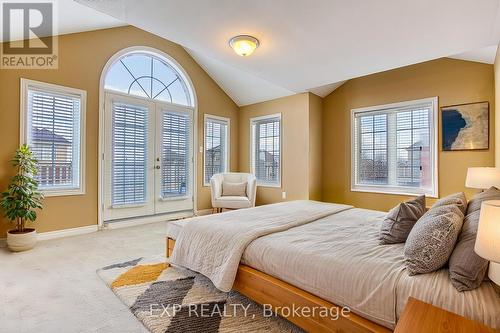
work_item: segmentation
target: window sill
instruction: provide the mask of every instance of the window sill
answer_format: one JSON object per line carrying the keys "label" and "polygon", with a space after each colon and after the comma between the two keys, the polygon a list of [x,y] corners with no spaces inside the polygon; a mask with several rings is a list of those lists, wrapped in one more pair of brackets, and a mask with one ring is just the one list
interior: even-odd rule
{"label": "window sill", "polygon": [[39,191],[43,194],[44,198],[51,197],[56,197],[71,196],[84,195],[85,191],[81,189],[70,189],[66,190],[62,189],[54,190],[43,190],[43,189]]}
{"label": "window sill", "polygon": [[257,182],[256,184],[258,187],[275,188],[281,188],[281,183],[274,184],[270,183],[261,183]]}
{"label": "window sill", "polygon": [[159,200],[163,202],[173,201],[177,201],[186,200],[191,198],[191,196],[187,195],[183,196],[175,197],[165,197],[167,198],[160,197]]}
{"label": "window sill", "polygon": [[392,195],[413,196],[417,196],[424,195],[428,198],[438,198],[438,195],[436,193],[414,192],[406,191],[403,189],[385,189],[381,188],[359,187],[352,187],[351,192],[371,193],[382,194]]}

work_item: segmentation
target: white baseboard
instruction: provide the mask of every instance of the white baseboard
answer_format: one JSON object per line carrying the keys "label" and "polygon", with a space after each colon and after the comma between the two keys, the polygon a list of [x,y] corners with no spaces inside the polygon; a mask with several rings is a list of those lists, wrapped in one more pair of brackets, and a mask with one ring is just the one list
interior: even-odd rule
{"label": "white baseboard", "polygon": [[[37,236],[37,240],[40,241],[66,237],[79,235],[91,233],[98,231],[98,225],[91,225],[89,226],[79,227],[60,230],[46,232],[38,233]],[[6,238],[0,238],[0,248],[6,247]]]}
{"label": "white baseboard", "polygon": [[184,212],[178,212],[170,214],[166,214],[150,216],[124,220],[119,220],[111,222],[106,222],[104,228],[110,230],[136,226],[160,222],[166,222],[183,218],[192,217],[194,213],[191,211]]}
{"label": "white baseboard", "polygon": [[[192,212],[185,212],[138,218],[139,219],[128,220],[106,223],[105,226],[106,229],[117,229],[165,221],[165,222],[193,216]],[[85,234],[92,233],[98,231],[99,229],[98,225],[90,225],[92,226],[87,226],[67,229],[38,233],[37,237],[39,241],[54,239]],[[196,216],[200,216],[212,214],[212,209],[204,209],[202,210],[197,210],[195,213]],[[0,238],[0,248],[6,247],[6,238]]]}
{"label": "white baseboard", "polygon": [[98,231],[98,225],[92,225],[88,226],[80,227],[54,231],[39,233],[37,237],[39,241],[54,239],[59,238],[79,235],[91,233]]}

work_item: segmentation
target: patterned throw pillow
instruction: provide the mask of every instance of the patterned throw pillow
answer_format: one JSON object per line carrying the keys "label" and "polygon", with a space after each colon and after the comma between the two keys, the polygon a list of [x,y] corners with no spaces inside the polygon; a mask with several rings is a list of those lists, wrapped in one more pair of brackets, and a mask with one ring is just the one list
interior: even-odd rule
{"label": "patterned throw pillow", "polygon": [[467,206],[467,209],[466,214],[468,215],[474,212],[475,211],[480,211],[482,202],[488,200],[496,200],[500,199],[500,192],[497,188],[492,186],[489,189],[479,193],[474,196],[469,202]]}
{"label": "patterned throw pillow", "polygon": [[427,212],[419,219],[412,229],[405,244],[404,251],[406,266],[410,275],[433,272],[444,266],[447,262],[454,248],[458,236],[462,227],[463,220],[466,207],[466,201],[464,193],[457,193],[440,200]]}
{"label": "patterned throw pillow", "polygon": [[460,291],[472,290],[480,286],[482,282],[485,279],[489,261],[475,254],[474,249],[479,221],[481,202],[488,200],[496,200],[500,199],[500,191],[494,187],[491,188],[474,196],[468,203],[467,212],[457,243],[449,261],[449,273],[451,281],[455,288]]}
{"label": "patterned throw pillow", "polygon": [[380,244],[387,244],[404,243],[417,220],[420,219],[425,212],[425,196],[423,195],[413,200],[405,202],[399,204],[389,211],[382,224],[379,236]]}
{"label": "patterned throw pillow", "polygon": [[431,209],[443,206],[454,205],[456,205],[465,216],[467,209],[467,201],[464,193],[463,192],[459,192],[440,199],[434,203]]}

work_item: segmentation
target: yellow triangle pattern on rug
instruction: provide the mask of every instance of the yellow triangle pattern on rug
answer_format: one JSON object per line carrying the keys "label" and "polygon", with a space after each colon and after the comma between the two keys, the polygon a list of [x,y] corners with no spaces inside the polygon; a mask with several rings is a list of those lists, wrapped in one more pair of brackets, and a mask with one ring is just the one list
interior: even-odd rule
{"label": "yellow triangle pattern on rug", "polygon": [[140,265],[136,266],[122,274],[115,280],[113,282],[111,285],[112,288],[116,288],[124,286],[133,285],[149,282],[157,280],[160,275],[169,265],[165,263],[157,263],[159,264],[145,265]]}
{"label": "yellow triangle pattern on rug", "polygon": [[169,265],[166,258],[162,256],[154,256],[147,258],[138,258],[109,265],[98,270],[97,273],[128,308],[139,321],[152,333],[168,333],[191,332],[218,333],[263,332],[286,333],[303,333],[305,332],[280,316],[267,316],[262,306],[235,291],[225,293],[218,290],[209,279],[201,274],[179,267]]}

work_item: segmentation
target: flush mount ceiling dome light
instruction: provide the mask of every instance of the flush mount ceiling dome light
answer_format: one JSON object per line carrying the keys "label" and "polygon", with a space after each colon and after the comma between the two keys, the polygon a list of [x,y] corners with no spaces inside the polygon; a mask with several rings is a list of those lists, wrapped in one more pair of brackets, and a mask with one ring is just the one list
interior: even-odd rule
{"label": "flush mount ceiling dome light", "polygon": [[252,54],[259,45],[260,43],[255,37],[247,35],[239,35],[230,39],[229,44],[233,49],[235,53],[241,56],[248,56]]}

